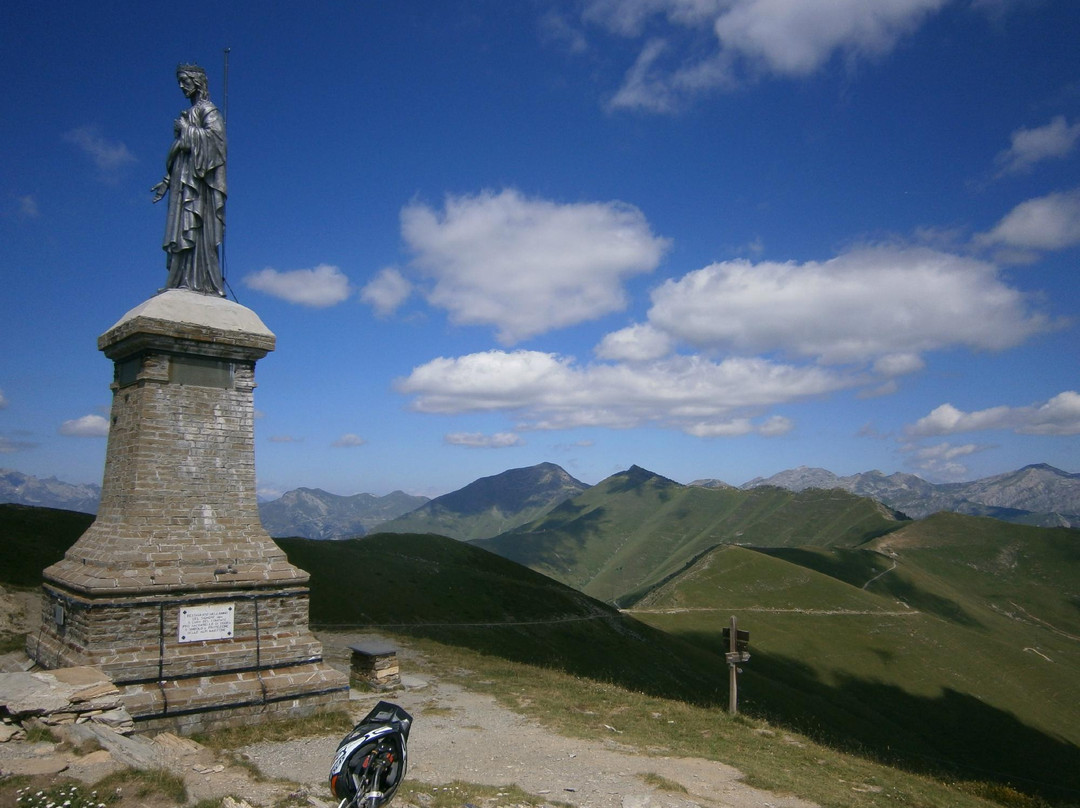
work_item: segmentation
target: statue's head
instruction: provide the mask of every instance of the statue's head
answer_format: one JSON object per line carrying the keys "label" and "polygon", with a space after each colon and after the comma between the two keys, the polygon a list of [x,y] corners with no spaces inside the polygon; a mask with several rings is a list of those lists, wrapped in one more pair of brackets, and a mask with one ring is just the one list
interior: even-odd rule
{"label": "statue's head", "polygon": [[194,86],[197,97],[204,98],[208,97],[208,84],[205,70],[200,66],[192,64],[182,64],[177,67],[176,73],[178,81],[182,87],[186,78]]}

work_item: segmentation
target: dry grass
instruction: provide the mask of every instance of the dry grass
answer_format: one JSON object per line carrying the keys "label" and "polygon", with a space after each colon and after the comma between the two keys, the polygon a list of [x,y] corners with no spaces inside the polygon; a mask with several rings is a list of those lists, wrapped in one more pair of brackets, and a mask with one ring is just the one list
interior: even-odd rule
{"label": "dry grass", "polygon": [[657,789],[674,793],[688,793],[688,790],[681,784],[654,772],[646,772],[639,775],[640,779],[645,783],[650,786]]}

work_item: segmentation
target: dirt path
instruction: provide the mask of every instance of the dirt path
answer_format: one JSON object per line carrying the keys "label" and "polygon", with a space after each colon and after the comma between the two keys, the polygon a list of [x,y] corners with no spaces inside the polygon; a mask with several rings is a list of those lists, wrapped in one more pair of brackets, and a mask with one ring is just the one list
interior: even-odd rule
{"label": "dirt path", "polygon": [[[458,780],[496,786],[515,784],[530,793],[585,808],[688,808],[695,806],[812,808],[812,803],[755,789],[741,782],[739,771],[723,764],[697,759],[646,756],[611,739],[585,740],[562,737],[499,705],[494,698],[430,677],[410,676],[407,672],[402,676],[407,687],[388,696],[415,717],[410,741],[408,780],[438,785]],[[264,773],[306,784],[323,785],[339,737],[250,746],[240,751]],[[651,772],[685,786],[687,795],[651,788],[640,777]],[[357,716],[367,711],[379,698],[366,694],[352,702]],[[359,637],[339,638],[325,638],[329,658],[343,638],[355,643]],[[401,651],[403,670],[408,671],[408,650]]]}
{"label": "dirt path", "polygon": [[[403,647],[399,652],[405,687],[382,696],[400,704],[415,718],[410,739],[407,781],[444,787],[456,780],[492,786],[516,786],[549,802],[591,808],[816,808],[812,803],[751,788],[741,781],[739,771],[723,764],[699,759],[649,756],[617,742],[617,736],[588,740],[561,737],[535,722],[499,705],[493,698],[427,674],[413,651]],[[163,762],[186,781],[190,803],[230,795],[244,798],[252,805],[271,806],[291,797],[289,804],[334,808],[327,785],[328,769],[341,735],[247,746],[237,752],[266,777],[254,780],[249,771],[188,740],[165,735],[158,738]],[[33,788],[46,787],[54,777],[73,777],[89,784],[122,766],[104,750],[83,757],[53,743],[11,742],[0,744],[0,772],[37,774]],[[322,635],[328,662],[345,669],[349,643],[383,639],[373,635]],[[349,711],[357,721],[380,699],[379,695],[353,693]],[[642,774],[657,774],[686,788],[686,794],[650,787],[642,778]],[[169,804],[128,795],[114,803],[119,808],[152,808]],[[13,794],[1,794],[0,808],[14,807]],[[498,800],[481,808],[500,808]]]}

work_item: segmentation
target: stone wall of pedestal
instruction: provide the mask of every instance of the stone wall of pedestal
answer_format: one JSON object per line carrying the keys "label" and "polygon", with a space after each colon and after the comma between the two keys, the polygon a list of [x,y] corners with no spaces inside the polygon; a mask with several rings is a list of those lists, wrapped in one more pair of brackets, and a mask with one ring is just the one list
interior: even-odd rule
{"label": "stone wall of pedestal", "polygon": [[[99,339],[99,347],[114,363],[113,404],[101,503],[96,520],[59,563],[46,569],[40,629],[28,636],[28,653],[46,668],[92,665],[105,670],[120,687],[137,727],[170,726],[186,730],[337,703],[347,698],[347,677],[322,662],[321,646],[308,629],[308,574],[292,565],[260,525],[255,492],[253,391],[255,363],[274,348],[275,337],[252,311],[224,299],[182,290],[169,290],[133,309]],[[209,615],[209,630],[190,631],[196,615]]]}

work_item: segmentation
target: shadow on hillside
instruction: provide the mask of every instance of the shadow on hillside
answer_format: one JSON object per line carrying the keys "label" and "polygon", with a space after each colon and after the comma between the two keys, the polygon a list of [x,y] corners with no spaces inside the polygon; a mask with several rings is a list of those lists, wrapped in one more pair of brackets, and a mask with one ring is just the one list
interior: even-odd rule
{"label": "shadow on hillside", "polygon": [[62,559],[65,553],[95,520],[95,516],[76,512],[2,503],[0,507],[0,579],[4,584],[22,587],[40,587],[43,569]]}
{"label": "shadow on hillside", "polygon": [[[562,512],[567,502],[551,513],[561,517],[555,526],[546,525],[536,532],[520,533],[510,532],[501,537],[473,542],[477,546],[486,549],[497,548],[497,554],[526,566],[540,564],[571,574],[576,558],[567,558],[566,554],[584,547],[591,536],[601,535],[606,514],[605,507],[598,507],[586,513],[564,520]],[[571,505],[564,510],[582,510]],[[566,546],[571,541],[576,547]]]}
{"label": "shadow on hillside", "polygon": [[860,550],[833,550],[781,547],[776,548],[764,547],[752,547],[754,551],[813,570],[850,585],[860,587],[872,578],[887,570],[891,564],[891,560],[876,552]]}
{"label": "shadow on hillside", "polygon": [[969,613],[958,603],[951,599],[937,595],[919,588],[912,581],[896,575],[885,575],[873,582],[871,590],[879,594],[886,594],[921,611],[933,614],[965,627],[984,628],[983,624]]}
{"label": "shadow on hillside", "polygon": [[625,689],[663,698],[674,699],[705,707],[727,704],[727,673],[722,658],[612,611],[608,614],[598,614],[594,620],[545,625],[499,626],[401,626],[394,629],[398,633],[426,638],[512,661],[565,672],[575,676],[614,684]]}
{"label": "shadow on hillside", "polygon": [[757,653],[745,667],[740,682],[740,701],[747,712],[793,727],[829,745],[852,750],[904,768],[967,781],[997,782],[1053,800],[1075,804],[1080,796],[1080,748],[1032,728],[1014,716],[966,694],[947,688],[937,697],[917,696],[893,685],[838,674],[836,686],[825,683],[804,663],[793,658]]}
{"label": "shadow on hillside", "polygon": [[910,580],[890,571],[891,561],[875,551],[861,550],[836,550],[827,552],[800,548],[764,548],[754,547],[755,551],[813,570],[854,586],[862,587],[873,579],[869,591],[890,596],[919,610],[967,627],[983,627],[982,623],[972,616],[957,601],[920,589]]}

